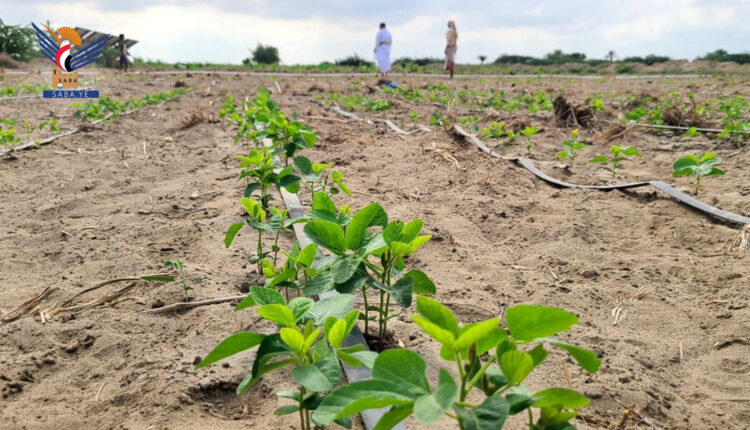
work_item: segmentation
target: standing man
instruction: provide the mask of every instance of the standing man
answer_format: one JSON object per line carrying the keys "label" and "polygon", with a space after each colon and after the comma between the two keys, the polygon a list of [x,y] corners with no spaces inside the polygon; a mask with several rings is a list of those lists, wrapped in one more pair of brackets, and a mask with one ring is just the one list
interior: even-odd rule
{"label": "standing man", "polygon": [[456,29],[455,22],[451,20],[448,23],[448,30],[446,33],[446,47],[444,52],[446,57],[445,64],[445,70],[449,71],[451,80],[454,74],[455,68],[455,59],[457,51],[457,39],[458,37]]}
{"label": "standing man", "polygon": [[380,77],[383,78],[387,77],[387,73],[391,70],[390,54],[390,50],[392,42],[392,38],[391,35],[387,29],[385,23],[380,23],[378,32],[376,38],[374,53],[375,53],[377,64],[380,71]]}
{"label": "standing man", "polygon": [[126,46],[125,41],[124,34],[120,34],[118,40],[116,44],[119,51],[119,69],[125,68],[125,72],[129,71],[128,70],[128,57],[129,53]]}

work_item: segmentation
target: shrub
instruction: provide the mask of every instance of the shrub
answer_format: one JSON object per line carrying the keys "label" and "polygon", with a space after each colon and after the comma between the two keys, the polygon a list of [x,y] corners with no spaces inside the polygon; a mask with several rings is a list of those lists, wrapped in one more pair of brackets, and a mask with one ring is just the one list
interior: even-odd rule
{"label": "shrub", "polygon": [[[252,51],[252,62],[259,64],[272,64],[279,63],[280,61],[278,50],[277,48],[270,45],[263,45],[258,43],[257,47]],[[246,62],[249,59],[243,60],[243,64],[248,64],[246,63]]]}
{"label": "shrub", "polygon": [[33,29],[16,26],[5,25],[0,19],[0,53],[4,53],[10,55],[14,61],[28,61],[38,53],[36,42],[35,33]]}
{"label": "shrub", "polygon": [[339,66],[348,66],[355,67],[368,66],[366,67],[374,66],[374,63],[366,60],[358,56],[359,55],[355,53],[340,60],[336,60],[335,64]]}

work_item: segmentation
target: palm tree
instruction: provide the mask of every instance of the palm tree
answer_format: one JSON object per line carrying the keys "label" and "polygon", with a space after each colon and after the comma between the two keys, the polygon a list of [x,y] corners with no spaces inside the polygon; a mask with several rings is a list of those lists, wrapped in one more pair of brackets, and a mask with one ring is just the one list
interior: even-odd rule
{"label": "palm tree", "polygon": [[482,64],[483,64],[487,57],[484,55],[479,55],[478,57],[481,63]]}
{"label": "palm tree", "polygon": [[607,59],[607,61],[611,63],[614,62],[614,61],[617,56],[614,50],[609,50],[605,58]]}

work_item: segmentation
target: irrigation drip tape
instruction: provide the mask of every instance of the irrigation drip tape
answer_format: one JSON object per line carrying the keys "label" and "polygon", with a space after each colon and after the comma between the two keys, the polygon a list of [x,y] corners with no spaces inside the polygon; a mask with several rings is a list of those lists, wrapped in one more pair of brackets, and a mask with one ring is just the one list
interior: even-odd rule
{"label": "irrigation drip tape", "polygon": [[[297,194],[291,193],[282,188],[281,195],[289,214],[290,218],[300,218],[304,216],[305,211],[300,202]],[[372,379],[372,373],[367,367],[363,366],[355,368],[342,363],[343,369],[349,382],[353,382]],[[388,408],[371,409],[360,412],[362,419],[367,430],[373,430],[381,418],[388,410]],[[343,341],[342,347],[348,347],[359,344],[363,345],[369,351],[369,346],[358,326],[355,325],[354,329],[350,333]],[[313,243],[304,232],[302,224],[293,224],[294,232],[301,248],[303,248]],[[340,294],[334,290],[320,294],[317,298],[324,299]],[[408,430],[404,423],[400,423],[392,428],[396,430]],[[323,255],[319,249],[314,261],[318,261]],[[264,146],[271,146],[272,144],[270,140],[264,139]]]}
{"label": "irrigation drip tape", "polygon": [[600,186],[575,184],[562,181],[548,175],[537,168],[530,159],[503,157],[493,152],[475,136],[468,133],[459,126],[453,126],[457,133],[465,137],[477,146],[479,150],[497,158],[517,163],[536,176],[546,182],[558,187],[565,188],[593,189],[603,191],[620,190],[648,186],[652,186],[668,195],[679,202],[685,205],[726,222],[744,225],[750,224],[750,218],[740,215],[728,212],[709,205],[686,194],[677,190],[668,184],[662,181],[649,181]]}

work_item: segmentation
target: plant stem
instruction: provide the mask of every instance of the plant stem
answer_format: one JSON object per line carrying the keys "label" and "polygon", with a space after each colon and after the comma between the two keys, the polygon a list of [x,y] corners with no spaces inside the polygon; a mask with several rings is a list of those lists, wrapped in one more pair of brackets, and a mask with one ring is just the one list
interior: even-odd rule
{"label": "plant stem", "polygon": [[299,411],[301,428],[302,430],[306,430],[305,411],[303,407],[304,396],[305,394],[305,390],[304,386],[300,386],[300,392]]}
{"label": "plant stem", "polygon": [[263,269],[261,259],[262,261],[262,231],[258,229],[258,240],[257,247],[258,269],[260,274],[263,274]]}
{"label": "plant stem", "polygon": [[534,426],[533,421],[533,414],[531,408],[527,408],[527,409],[529,420],[529,429],[533,429]]}
{"label": "plant stem", "polygon": [[467,392],[471,391],[471,390],[481,378],[482,376],[493,362],[496,360],[496,356],[492,356],[480,369],[475,376],[471,380],[466,388]]}
{"label": "plant stem", "polygon": [[465,389],[466,377],[460,355],[460,352],[454,352],[459,371],[459,375],[461,382],[459,394],[459,399],[462,403],[464,401],[466,396]]}
{"label": "plant stem", "polygon": [[366,286],[362,286],[362,292],[365,311],[365,326],[364,333],[368,335],[369,319],[369,314],[367,296],[367,290]]}
{"label": "plant stem", "polygon": [[384,319],[383,318],[383,314],[384,302],[385,292],[381,290],[380,293],[380,303],[378,312],[379,316],[378,323],[378,333],[379,343],[378,347],[380,352],[384,351],[383,350],[383,323]]}
{"label": "plant stem", "polygon": [[383,320],[383,325],[381,339],[381,345],[382,345],[385,339],[387,328],[387,324],[389,317],[390,294],[390,293],[386,294],[385,304],[385,308]]}

